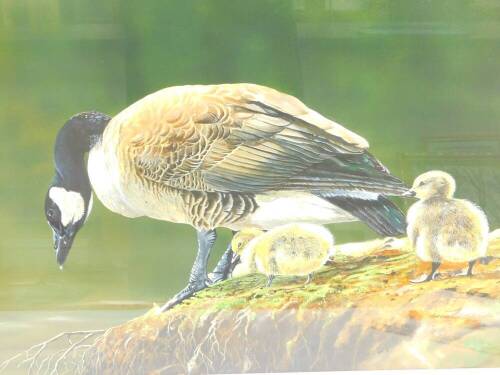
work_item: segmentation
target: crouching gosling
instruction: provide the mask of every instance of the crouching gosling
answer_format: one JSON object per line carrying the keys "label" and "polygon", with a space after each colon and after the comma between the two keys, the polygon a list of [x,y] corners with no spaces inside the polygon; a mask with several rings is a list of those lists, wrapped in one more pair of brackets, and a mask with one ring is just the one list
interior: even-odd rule
{"label": "crouching gosling", "polygon": [[271,285],[275,276],[307,276],[307,282],[311,280],[313,272],[317,271],[328,259],[333,249],[334,239],[330,231],[320,225],[296,223],[279,226],[267,232],[254,228],[243,229],[234,236],[232,242],[233,252],[241,258],[241,263],[237,264],[233,272],[233,276],[237,276],[250,273],[260,272],[268,277],[267,287]]}

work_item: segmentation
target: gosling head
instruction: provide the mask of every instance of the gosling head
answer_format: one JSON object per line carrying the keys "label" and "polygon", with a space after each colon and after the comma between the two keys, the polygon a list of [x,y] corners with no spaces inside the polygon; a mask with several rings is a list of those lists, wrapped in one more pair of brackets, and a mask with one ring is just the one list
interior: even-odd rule
{"label": "gosling head", "polygon": [[265,232],[259,229],[250,227],[242,230],[235,234],[231,242],[231,248],[233,252],[233,255],[231,263],[233,268],[239,263],[240,263],[241,257],[245,248],[250,241]]}
{"label": "gosling head", "polygon": [[254,238],[264,233],[261,229],[255,228],[245,228],[234,235],[231,244],[232,250],[236,255],[241,256],[246,245]]}
{"label": "gosling head", "polygon": [[423,200],[436,197],[451,199],[453,197],[456,187],[454,178],[449,174],[445,172],[436,170],[427,172],[417,177],[414,182],[411,190],[417,198]]}

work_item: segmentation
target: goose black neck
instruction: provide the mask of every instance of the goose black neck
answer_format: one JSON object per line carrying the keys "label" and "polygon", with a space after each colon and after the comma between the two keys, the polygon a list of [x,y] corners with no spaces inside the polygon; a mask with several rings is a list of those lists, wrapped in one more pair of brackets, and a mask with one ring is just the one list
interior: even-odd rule
{"label": "goose black neck", "polygon": [[61,186],[69,190],[78,191],[90,196],[90,184],[88,174],[85,165],[85,154],[89,152],[95,144],[99,142],[106,126],[111,118],[105,114],[94,112],[85,112],[76,115],[66,122],[57,135],[54,151],[54,157],[56,169],[56,174],[53,185],[57,186]]}

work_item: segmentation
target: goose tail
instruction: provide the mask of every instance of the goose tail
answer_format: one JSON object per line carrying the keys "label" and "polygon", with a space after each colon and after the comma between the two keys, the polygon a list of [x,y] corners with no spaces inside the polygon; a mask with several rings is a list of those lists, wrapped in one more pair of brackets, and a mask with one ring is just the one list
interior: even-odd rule
{"label": "goose tail", "polygon": [[344,195],[322,195],[322,197],[334,205],[348,212],[366,224],[381,236],[403,236],[406,232],[406,219],[404,214],[396,205],[383,195],[378,195],[358,196],[352,195],[348,196]]}

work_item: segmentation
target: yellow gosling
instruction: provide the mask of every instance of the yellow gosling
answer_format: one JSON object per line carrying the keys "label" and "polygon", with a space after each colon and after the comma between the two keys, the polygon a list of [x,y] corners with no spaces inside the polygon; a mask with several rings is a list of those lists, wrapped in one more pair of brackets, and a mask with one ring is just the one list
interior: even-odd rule
{"label": "yellow gosling", "polygon": [[431,171],[416,177],[412,190],[419,201],[411,206],[407,215],[407,233],[411,244],[418,257],[423,261],[432,262],[432,270],[429,275],[425,275],[411,282],[424,282],[434,280],[436,276],[436,272],[442,261],[457,262],[469,262],[469,266],[465,274],[471,277],[473,267],[478,259],[485,257],[488,244],[488,221],[483,211],[468,200],[453,198],[455,190],[455,182],[452,176],[442,171]]}
{"label": "yellow gosling", "polygon": [[307,276],[307,282],[311,281],[312,273],[318,270],[327,260],[333,248],[334,240],[332,234],[324,227],[319,225],[300,223],[294,223],[277,227],[265,233],[256,236],[248,241],[248,232],[242,233],[241,238],[238,233],[232,241],[236,244],[247,241],[242,253],[242,265],[235,268],[235,274],[240,275],[245,272],[255,270],[268,276],[267,286],[271,285],[275,275],[286,276]]}

